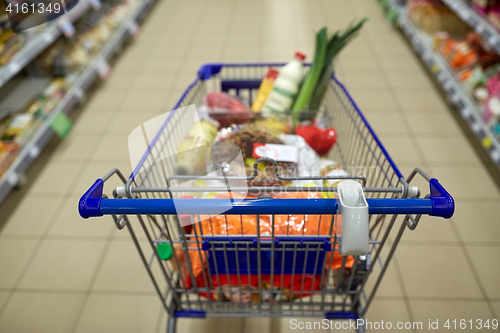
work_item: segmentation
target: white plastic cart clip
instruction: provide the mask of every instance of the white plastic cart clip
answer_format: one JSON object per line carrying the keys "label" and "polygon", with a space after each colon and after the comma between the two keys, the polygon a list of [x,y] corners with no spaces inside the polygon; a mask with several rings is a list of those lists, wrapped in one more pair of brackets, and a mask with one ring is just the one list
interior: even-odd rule
{"label": "white plastic cart clip", "polygon": [[346,180],[339,183],[337,187],[339,198],[339,204],[338,211],[342,216],[341,227],[337,235],[341,234],[340,250],[341,256],[350,255],[364,255],[369,252],[368,212],[368,206],[362,186],[358,182],[351,180]]}

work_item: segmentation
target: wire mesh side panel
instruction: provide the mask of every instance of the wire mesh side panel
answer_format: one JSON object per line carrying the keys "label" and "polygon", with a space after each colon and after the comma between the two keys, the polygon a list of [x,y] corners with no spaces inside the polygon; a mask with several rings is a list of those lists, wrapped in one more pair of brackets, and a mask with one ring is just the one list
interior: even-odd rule
{"label": "wire mesh side panel", "polygon": [[[335,232],[340,217],[335,215],[257,215],[244,216],[226,215],[211,216],[189,215],[184,216],[150,215],[131,217],[138,220],[127,225],[150,276],[168,312],[183,310],[199,310],[214,316],[322,316],[330,312],[361,312],[369,301],[371,285],[366,282],[370,272],[376,266],[375,274],[382,277],[389,254],[381,252],[397,216],[370,216],[370,236],[371,252],[368,256],[342,257],[336,250],[338,246]],[[340,85],[333,80],[328,88],[322,112],[327,126],[336,127],[339,141],[328,157],[340,163],[349,174],[366,176],[368,187],[392,187],[400,185],[396,173],[361,117]],[[159,133],[155,144],[151,146],[143,167],[134,177],[134,187],[167,187],[166,178],[174,172],[177,148],[195,122],[187,113],[172,112],[166,125]],[[223,68],[220,74],[207,81],[196,81],[178,107],[194,104],[199,107],[206,92],[220,90],[223,80],[260,80],[267,70],[267,66]],[[162,260],[157,252],[158,245],[168,243],[175,253],[170,260]],[[171,198],[171,193],[165,191],[141,193],[141,198]],[[242,90],[229,93],[250,98],[256,92]],[[370,197],[387,197],[393,195],[385,192],[366,193]]]}
{"label": "wire mesh side panel", "polygon": [[[336,127],[338,139],[336,144],[329,154],[329,158],[339,162],[348,173],[352,175],[362,176],[366,178],[366,187],[401,187],[401,182],[398,173],[391,164],[383,150],[359,113],[356,109],[352,101],[340,83],[332,81],[325,97],[324,108],[326,122],[328,127]],[[370,253],[365,257],[357,257],[355,276],[353,280],[357,285],[353,298],[353,305],[358,307],[357,311],[362,315],[370,304],[381,281],[406,226],[405,216],[391,215],[378,215],[370,214],[369,220]],[[379,191],[381,192],[364,192],[367,198],[396,198],[397,194]],[[389,246],[384,246],[390,237],[393,243]],[[394,225],[401,225],[401,228],[393,228]]]}

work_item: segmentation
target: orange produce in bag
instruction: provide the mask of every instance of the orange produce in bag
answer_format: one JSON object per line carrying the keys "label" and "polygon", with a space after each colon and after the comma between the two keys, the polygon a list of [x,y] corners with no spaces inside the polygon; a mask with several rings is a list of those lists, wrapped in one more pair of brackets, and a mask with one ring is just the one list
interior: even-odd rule
{"label": "orange produce in bag", "polygon": [[[257,223],[260,229],[260,236],[272,236],[272,215],[259,215],[259,221],[257,222],[257,215],[220,215],[214,216],[203,215],[192,217],[196,223],[193,226],[197,235],[257,235]],[[318,236],[335,236],[335,227],[332,223],[341,224],[341,215],[274,215],[274,237],[282,235],[309,236],[317,235]],[[211,275],[207,266],[207,253],[202,250],[200,244],[200,250],[187,250],[194,277],[199,288],[205,286],[205,281],[209,276],[215,289],[218,283],[217,277]],[[174,251],[180,266],[175,268],[181,272],[186,288],[192,288],[193,284],[191,280],[184,251],[181,244],[175,244]],[[278,194],[270,194],[275,199],[285,198],[290,199],[305,199],[324,198],[319,192],[289,192]],[[221,274],[219,278],[220,284],[228,291],[223,293],[223,299],[235,301],[231,294],[231,288],[238,287],[237,275],[231,275],[228,282],[226,274]],[[326,252],[326,269],[335,270],[341,267],[342,257],[337,250]],[[304,283],[309,286],[304,290],[320,290],[320,275],[308,274]],[[284,274],[283,287],[293,291],[300,290],[300,281],[291,280],[291,275]],[[251,276],[250,281],[241,282],[248,290],[252,290],[258,287],[257,276]],[[249,195],[245,197],[241,194],[231,193],[233,199],[256,199],[256,197]],[[351,268],[354,263],[353,256],[347,256],[345,268]],[[249,291],[247,295],[243,297],[241,301],[254,299],[253,293]],[[270,275],[261,275],[261,281],[270,284]],[[216,196],[220,199],[224,199],[229,197],[227,193]],[[273,280],[274,287],[281,287],[279,284],[281,280]],[[222,297],[218,294],[209,296],[214,299]],[[198,238],[199,243],[203,242],[203,238]],[[297,297],[296,293],[292,293],[293,297]],[[201,295],[207,297],[206,293]],[[297,275],[302,278],[302,274]]]}

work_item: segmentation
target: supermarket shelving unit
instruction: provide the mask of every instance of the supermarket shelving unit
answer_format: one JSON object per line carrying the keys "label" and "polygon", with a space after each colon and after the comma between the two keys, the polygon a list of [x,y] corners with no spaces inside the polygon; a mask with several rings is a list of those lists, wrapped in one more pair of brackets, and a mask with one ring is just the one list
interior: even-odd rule
{"label": "supermarket shelving unit", "polygon": [[[29,41],[20,51],[16,53],[10,61],[5,65],[0,67],[0,87],[10,80],[15,75],[49,46],[63,34],[62,29],[59,23],[60,22],[60,18],[46,24],[46,27]],[[71,10],[64,16],[64,20],[68,20],[71,22],[77,21],[82,15],[86,13],[91,6],[89,2],[85,0],[82,0]]]}
{"label": "supermarket shelving unit", "polygon": [[444,3],[459,17],[479,34],[483,36],[484,40],[486,40],[489,46],[495,51],[500,54],[500,35],[497,30],[482,17],[479,15],[471,8],[461,0],[443,0]]}
{"label": "supermarket shelving unit", "polygon": [[[480,108],[465,91],[461,84],[455,78],[455,74],[449,67],[447,62],[441,55],[437,54],[433,51],[431,38],[427,35],[419,30],[409,19],[406,7],[398,3],[398,0],[387,0],[388,9],[396,13],[396,21],[403,31],[417,53],[435,76],[453,104],[457,107],[461,115],[497,167],[500,169],[500,143],[496,138],[488,127],[482,120]],[[468,17],[470,24],[475,24],[476,20],[481,19],[477,29],[486,39],[490,44],[493,49],[500,53],[500,35],[486,22],[481,17],[476,14],[461,1],[453,0],[444,0],[445,3],[456,12],[461,12],[460,18]]]}
{"label": "supermarket shelving unit", "polygon": [[136,33],[137,29],[136,23],[152,4],[154,0],[143,0],[135,7],[107,43],[94,58],[89,65],[79,76],[60,102],[44,122],[30,141],[19,153],[15,161],[0,179],[0,205],[10,192],[18,183],[20,178],[38,156],[54,134],[51,125],[52,121],[62,112],[67,113],[82,99],[84,93],[93,82],[100,76],[102,71],[107,65],[107,61],[119,48],[128,36]]}

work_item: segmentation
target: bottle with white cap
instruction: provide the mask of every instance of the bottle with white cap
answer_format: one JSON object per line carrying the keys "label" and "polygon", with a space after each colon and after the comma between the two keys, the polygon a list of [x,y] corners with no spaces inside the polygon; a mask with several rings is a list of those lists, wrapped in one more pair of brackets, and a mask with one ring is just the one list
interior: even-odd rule
{"label": "bottle with white cap", "polygon": [[270,92],[262,109],[264,116],[268,116],[272,113],[276,113],[279,114],[287,110],[290,110],[297,94],[298,94],[300,82],[303,76],[303,62],[305,58],[305,55],[296,51],[294,59],[293,59],[280,69],[278,78],[274,82],[272,91]]}

